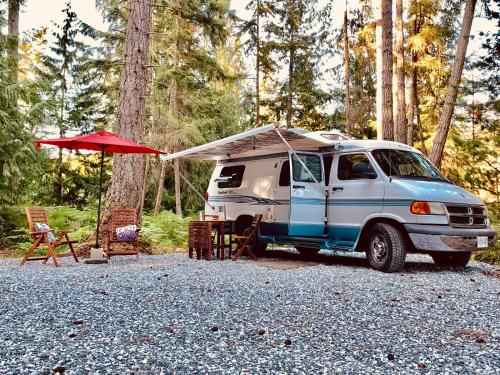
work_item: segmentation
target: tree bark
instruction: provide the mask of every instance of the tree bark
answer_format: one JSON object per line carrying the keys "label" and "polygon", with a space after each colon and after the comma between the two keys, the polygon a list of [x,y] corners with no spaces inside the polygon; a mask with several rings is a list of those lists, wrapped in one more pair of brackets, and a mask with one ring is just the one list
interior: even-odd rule
{"label": "tree bark", "polygon": [[[417,102],[417,94],[418,96],[417,85],[418,73],[417,69],[416,64],[418,60],[418,56],[416,52],[411,52],[412,61],[412,65],[410,71],[410,78],[408,90],[408,96],[409,100],[407,112],[407,119],[408,123],[407,134],[407,145],[413,146],[415,138],[416,130],[415,117]],[[419,19],[416,14],[413,19],[412,32],[412,36],[416,35],[419,31]]]}
{"label": "tree bark", "polygon": [[395,17],[396,31],[395,39],[396,61],[396,70],[394,75],[396,91],[396,102],[394,106],[394,139],[396,142],[407,143],[407,127],[405,95],[405,82],[404,59],[404,42],[403,19],[403,0],[396,0],[396,13]]}
{"label": "tree bark", "polygon": [[466,54],[474,12],[476,0],[467,0],[465,8],[461,30],[458,42],[456,55],[450,78],[443,108],[438,124],[438,128],[435,136],[430,159],[435,166],[440,168],[444,149],[458,93],[458,89],[460,82],[464,65]]}
{"label": "tree bark", "polygon": [[349,135],[352,131],[352,125],[350,119],[350,76],[349,53],[348,28],[347,21],[348,23],[348,5],[346,0],[346,8],[344,12],[344,24],[343,28],[344,36],[344,61],[345,83],[345,106],[346,130]]}
{"label": "tree bark", "polygon": [[382,136],[384,140],[394,140],[394,134],[393,112],[392,89],[393,61],[393,49],[392,20],[392,0],[381,0],[382,14],[381,22],[382,34],[382,74],[381,78],[382,82],[382,93],[381,97],[382,103]]}
{"label": "tree bark", "polygon": [[260,127],[260,67],[260,0],[256,0],[256,87],[255,85],[256,93],[256,101],[255,103],[256,107],[255,112],[256,110],[256,127]]}
{"label": "tree bark", "polygon": [[381,0],[376,0],[376,5],[374,8],[375,26],[376,24],[375,32],[376,74],[376,131],[378,140],[383,140],[383,125],[382,127],[383,118],[382,114],[383,110],[383,106],[382,93],[383,89],[382,80],[382,68],[383,64],[382,51],[382,23],[381,19],[382,15],[382,5]]}
{"label": "tree bark", "polygon": [[[147,69],[149,54],[149,34],[151,26],[151,0],[129,0],[129,9],[125,40],[125,48],[124,65],[121,75],[118,105],[118,134],[123,137],[141,143],[144,135],[145,100],[148,77]],[[102,229],[106,228],[112,210],[116,208],[136,208],[140,219],[142,212],[142,202],[144,183],[144,156],[140,154],[114,154],[111,182],[107,194],[106,204],[101,225]],[[103,230],[103,238],[107,236],[107,232]]]}
{"label": "tree bark", "polygon": [[[293,99],[293,69],[295,53],[295,49],[291,46],[289,54],[289,60],[288,83],[287,103],[286,108],[286,120],[287,128],[291,128],[292,121]],[[293,31],[292,33],[292,44],[293,42]]]}
{"label": "tree bark", "polygon": [[14,84],[18,82],[18,71],[19,57],[18,53],[19,35],[19,20],[20,0],[8,0],[8,57],[9,65],[11,70],[10,74],[10,82]]}

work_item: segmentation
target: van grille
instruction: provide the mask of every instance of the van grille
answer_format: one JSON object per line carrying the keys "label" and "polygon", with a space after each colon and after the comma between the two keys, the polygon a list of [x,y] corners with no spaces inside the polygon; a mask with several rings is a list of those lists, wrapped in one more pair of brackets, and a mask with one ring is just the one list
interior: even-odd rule
{"label": "van grille", "polygon": [[456,227],[485,227],[487,217],[485,208],[481,206],[462,205],[452,204],[446,204],[447,209],[450,223],[451,226]]}

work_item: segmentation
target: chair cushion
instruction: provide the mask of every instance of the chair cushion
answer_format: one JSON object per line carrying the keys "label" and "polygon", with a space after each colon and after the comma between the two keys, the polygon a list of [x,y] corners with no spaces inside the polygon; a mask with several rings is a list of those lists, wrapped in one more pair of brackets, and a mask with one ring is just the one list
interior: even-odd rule
{"label": "chair cushion", "polygon": [[52,243],[56,241],[56,237],[53,233],[48,225],[44,223],[35,223],[35,228],[40,232],[47,232],[47,235],[50,243],[51,242]]}
{"label": "chair cushion", "polygon": [[116,228],[115,233],[116,231],[116,238],[119,240],[133,240],[136,238],[137,234],[137,226],[135,225],[126,225],[128,226],[120,227]]}

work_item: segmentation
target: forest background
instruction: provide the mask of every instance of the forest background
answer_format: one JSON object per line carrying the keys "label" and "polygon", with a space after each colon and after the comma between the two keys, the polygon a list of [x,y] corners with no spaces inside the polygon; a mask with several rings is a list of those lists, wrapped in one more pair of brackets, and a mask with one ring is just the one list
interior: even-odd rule
{"label": "forest background", "polygon": [[[244,0],[157,0],[145,3],[151,8],[145,108],[142,142],[149,146],[171,152],[225,137],[262,124],[279,123],[284,126],[309,130],[339,129],[360,138],[383,138],[410,144],[429,156],[449,180],[481,196],[488,206],[493,221],[498,224],[499,212],[499,51],[499,8],[495,1],[365,0],[356,1],[296,0]],[[22,208],[27,205],[49,206],[53,227],[75,229],[77,238],[87,239],[96,223],[99,155],[50,149],[35,150],[33,140],[39,138],[67,136],[99,130],[117,131],[118,107],[127,22],[132,1],[110,0],[85,1],[102,19],[88,23],[88,10],[82,18],[75,9],[82,9],[82,1],[61,3],[53,22],[20,30],[19,25],[28,24],[33,0],[0,0],[0,247],[22,252],[29,240]],[[143,234],[152,251],[163,251],[183,245],[189,216],[203,208],[203,202],[181,181],[181,172],[203,193],[207,185],[213,164],[185,161],[170,165],[150,156],[143,160]],[[461,31],[468,20],[473,23],[458,85],[453,84],[460,54]],[[112,155],[106,158],[105,190],[111,180]],[[382,101],[391,105],[385,113],[376,104]],[[395,58],[383,57],[389,46]],[[383,31],[380,24],[393,20]]]}

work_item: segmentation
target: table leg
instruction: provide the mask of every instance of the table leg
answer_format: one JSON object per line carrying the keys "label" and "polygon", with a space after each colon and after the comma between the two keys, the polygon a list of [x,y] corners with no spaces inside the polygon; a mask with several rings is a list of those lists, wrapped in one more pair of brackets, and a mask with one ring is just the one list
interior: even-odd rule
{"label": "table leg", "polygon": [[224,234],[225,228],[225,224],[223,223],[221,223],[219,227],[220,236],[221,236],[219,240],[220,248],[220,255],[221,253],[220,259],[223,260],[224,260],[225,246],[225,232]]}

